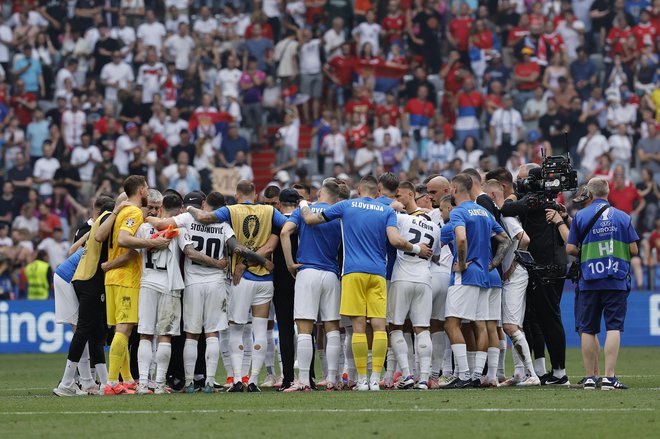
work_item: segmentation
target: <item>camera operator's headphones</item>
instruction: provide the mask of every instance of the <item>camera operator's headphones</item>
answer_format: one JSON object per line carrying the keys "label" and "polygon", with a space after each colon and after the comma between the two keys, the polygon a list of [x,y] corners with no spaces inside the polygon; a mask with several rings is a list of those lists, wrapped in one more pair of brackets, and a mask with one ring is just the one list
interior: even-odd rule
{"label": "camera operator's headphones", "polygon": [[592,198],[592,196],[586,186],[585,186],[581,193],[576,194],[576,195],[572,200],[573,203],[578,204],[582,204]]}

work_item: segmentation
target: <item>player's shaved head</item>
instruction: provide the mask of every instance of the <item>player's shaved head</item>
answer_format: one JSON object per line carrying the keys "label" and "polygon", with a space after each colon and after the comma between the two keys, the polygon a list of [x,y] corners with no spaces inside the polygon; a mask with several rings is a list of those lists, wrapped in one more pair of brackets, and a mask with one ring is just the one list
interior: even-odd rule
{"label": "player's shaved head", "polygon": [[323,185],[321,189],[322,193],[326,196],[335,201],[339,198],[340,192],[340,185],[333,181],[326,181]]}
{"label": "player's shaved head", "polygon": [[499,193],[503,192],[503,187],[501,183],[497,180],[493,179],[490,179],[483,183],[482,188],[487,194],[490,194],[494,192]]}
{"label": "player's shaved head", "polygon": [[256,191],[254,183],[248,180],[240,180],[236,187],[236,194],[245,197],[253,197]]}
{"label": "player's shaved head", "polygon": [[440,176],[436,176],[428,181],[426,185],[428,194],[430,195],[434,207],[439,207],[439,205],[441,198],[447,195],[450,195],[450,183],[446,177]]}
{"label": "player's shaved head", "polygon": [[[361,179],[358,185],[358,190],[361,196],[365,196],[375,198],[378,194],[378,186],[379,184],[375,177],[368,175]],[[398,186],[398,182],[397,181],[397,185],[394,189],[395,191]]]}

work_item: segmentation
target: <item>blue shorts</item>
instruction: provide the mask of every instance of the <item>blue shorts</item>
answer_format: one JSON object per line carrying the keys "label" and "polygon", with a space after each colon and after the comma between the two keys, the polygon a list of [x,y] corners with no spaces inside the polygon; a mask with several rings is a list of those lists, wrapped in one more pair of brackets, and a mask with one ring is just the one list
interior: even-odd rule
{"label": "blue shorts", "polygon": [[579,333],[594,334],[600,333],[600,326],[601,318],[604,318],[606,331],[614,330],[623,331],[627,307],[628,291],[614,290],[600,290],[598,291],[581,291],[576,296],[575,314],[576,328]]}

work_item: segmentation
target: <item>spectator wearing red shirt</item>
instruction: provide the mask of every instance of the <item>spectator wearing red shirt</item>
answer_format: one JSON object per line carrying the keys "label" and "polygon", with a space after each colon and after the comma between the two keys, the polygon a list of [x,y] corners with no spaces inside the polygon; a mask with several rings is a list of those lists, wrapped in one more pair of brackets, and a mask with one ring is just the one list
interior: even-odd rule
{"label": "spectator wearing red shirt", "polygon": [[418,88],[417,97],[409,100],[404,107],[403,111],[404,113],[404,131],[408,132],[418,143],[422,136],[426,137],[427,130],[431,119],[434,115],[435,111],[433,104],[428,101],[428,90],[425,85]]}
{"label": "spectator wearing red shirt", "polygon": [[[655,267],[655,265],[660,263],[660,218],[655,221],[655,230],[651,234],[647,242],[644,243],[645,264],[651,267]],[[653,257],[653,253],[654,249],[656,254],[654,259]]]}
{"label": "spectator wearing red shirt", "polygon": [[343,43],[341,46],[341,54],[333,58],[323,67],[323,71],[328,78],[332,81],[331,87],[332,93],[336,98],[336,103],[338,107],[343,107],[346,102],[350,99],[352,91],[351,84],[352,84],[355,60],[351,54],[351,47],[349,43]]}
{"label": "spectator wearing red shirt", "polygon": [[545,33],[540,37],[540,41],[546,44],[546,48],[551,52],[546,54],[546,59],[551,59],[552,54],[561,52],[565,51],[565,47],[563,37],[559,33],[555,32],[555,25],[552,21],[547,21],[544,27]]}
{"label": "spectator wearing red shirt", "polygon": [[624,167],[621,165],[616,165],[614,172],[614,178],[610,185],[610,189],[609,200],[611,205],[631,216],[635,222],[639,215],[644,210],[646,204],[644,200],[638,193],[634,185],[626,179]]}
{"label": "spectator wearing red shirt", "polygon": [[370,119],[375,109],[375,105],[369,94],[369,90],[366,86],[359,85],[354,86],[354,97],[346,105],[344,109],[346,114],[352,114],[356,113],[360,115],[362,121],[366,123],[368,119]]}
{"label": "spectator wearing red shirt", "polygon": [[539,64],[531,60],[531,57],[534,52],[530,47],[524,47],[521,52],[522,57],[522,61],[515,65],[513,79],[517,92],[515,96],[515,107],[520,111],[526,101],[534,97],[534,90],[538,87],[541,70]]}
{"label": "spectator wearing red shirt", "polygon": [[474,19],[469,15],[470,12],[467,3],[462,3],[459,10],[459,15],[451,20],[448,27],[447,38],[454,48],[456,48],[460,53],[465,63],[469,59],[467,51],[468,51],[470,32]]}
{"label": "spectator wearing red shirt", "polygon": [[649,10],[643,9],[640,13],[640,20],[638,24],[632,28],[632,33],[635,37],[637,41],[637,46],[640,50],[646,45],[655,46],[656,37],[658,32],[655,26],[650,20],[651,16]]}
{"label": "spectator wearing red shirt", "polygon": [[32,93],[26,91],[24,81],[21,79],[17,79],[15,86],[15,91],[10,101],[10,105],[17,117],[22,128],[26,128],[28,124],[32,121],[32,115],[37,106],[36,96]]}
{"label": "spectator wearing red shirt", "polygon": [[39,228],[39,236],[41,240],[51,237],[55,228],[62,228],[60,217],[56,214],[51,211],[51,205],[45,202],[39,203],[39,213],[40,217]]}
{"label": "spectator wearing red shirt", "polygon": [[382,30],[386,37],[387,41],[391,44],[403,44],[403,33],[405,26],[405,18],[401,11],[398,0],[390,0],[388,4],[388,14],[382,19]]}
{"label": "spectator wearing red shirt", "polygon": [[360,113],[354,112],[351,117],[351,126],[347,130],[345,135],[348,143],[349,149],[352,152],[365,146],[366,139],[370,132],[368,125],[364,122]]}
{"label": "spectator wearing red shirt", "polygon": [[483,96],[475,89],[474,79],[470,78],[466,78],[463,85],[463,89],[458,93],[454,102],[457,118],[456,117],[455,130],[456,136],[455,141],[457,145],[462,145],[465,138],[472,136],[476,138],[480,138],[480,127],[479,120],[484,104]]}
{"label": "spectator wearing red shirt", "polygon": [[387,114],[390,116],[390,120],[391,124],[395,126],[399,126],[401,115],[400,109],[396,102],[396,96],[393,91],[386,94],[386,102],[376,108],[376,114],[377,116],[376,120],[380,120],[380,119],[383,114]]}
{"label": "spectator wearing red shirt", "polygon": [[460,60],[460,55],[458,51],[452,50],[449,54],[447,63],[442,68],[439,73],[439,77],[444,80],[444,85],[445,91],[441,105],[441,112],[450,124],[455,121],[455,115],[451,103],[458,92],[461,88],[464,80],[469,74],[464,68],[464,64]]}
{"label": "spectator wearing red shirt", "polygon": [[528,15],[525,14],[521,15],[517,26],[514,27],[509,31],[507,39],[507,46],[512,48],[519,44],[525,37],[530,36],[530,19]]}
{"label": "spectator wearing red shirt", "polygon": [[543,2],[535,2],[532,7],[532,11],[529,15],[529,26],[538,26],[542,29],[547,19],[543,14]]}
{"label": "spectator wearing red shirt", "polygon": [[624,52],[623,45],[628,36],[633,34],[624,17],[618,16],[614,20],[612,29],[610,29],[606,39],[606,44],[610,49],[608,55],[612,59],[617,55],[622,55]]}

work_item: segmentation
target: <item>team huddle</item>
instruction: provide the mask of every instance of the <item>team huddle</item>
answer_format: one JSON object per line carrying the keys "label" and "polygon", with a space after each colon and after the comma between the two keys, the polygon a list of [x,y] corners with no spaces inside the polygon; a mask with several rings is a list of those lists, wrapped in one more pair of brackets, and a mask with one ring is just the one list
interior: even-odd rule
{"label": "team huddle", "polygon": [[[523,330],[528,275],[515,254],[530,242],[516,216],[496,219],[492,212],[505,202],[503,182],[496,179],[483,180],[477,171],[468,169],[451,180],[436,175],[418,187],[387,172],[379,178],[365,176],[354,189],[334,177],[324,181],[313,204],[306,188],[288,189],[268,188],[261,200],[275,198],[275,202],[259,203],[253,182],[239,181],[232,206],[221,194],[161,192],[149,188],[143,177],[130,175],[123,184],[124,193],[117,198],[98,196],[87,228],[79,230],[69,258],[55,271],[56,321],[75,325],[63,378],[53,392],[59,396],[171,393],[167,378],[173,347],[172,338],[183,335],[184,392],[215,392],[224,387],[230,392],[260,392],[258,381],[265,366],[268,377],[265,384],[287,393],[323,387],[327,390],[431,389],[568,384],[568,380],[538,378],[545,370],[534,364]],[[296,343],[283,336],[286,325],[277,270],[284,271],[291,286],[291,339],[295,320]],[[278,318],[284,377],[274,378],[272,328],[275,312]],[[137,350],[138,380],[131,375],[129,339],[135,328],[140,337]],[[514,374],[506,379],[504,365],[507,334],[513,344]],[[203,383],[196,368],[200,336],[205,340]],[[315,349],[322,363],[323,379],[313,382]],[[217,383],[216,372],[221,358],[228,376],[224,386]],[[107,366],[104,351],[108,327],[114,327]],[[295,352],[298,377],[286,372]]]}

